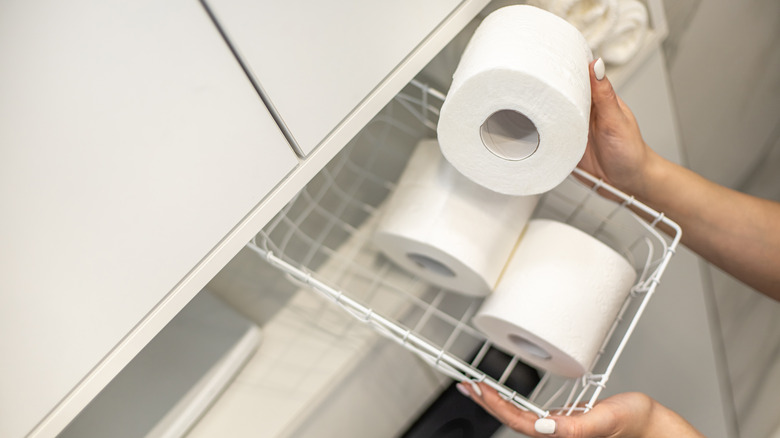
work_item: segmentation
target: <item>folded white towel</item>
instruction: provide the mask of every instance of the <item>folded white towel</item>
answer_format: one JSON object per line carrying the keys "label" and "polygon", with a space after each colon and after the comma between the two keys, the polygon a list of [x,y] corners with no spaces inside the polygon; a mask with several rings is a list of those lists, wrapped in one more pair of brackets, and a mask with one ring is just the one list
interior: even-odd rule
{"label": "folded white towel", "polygon": [[623,64],[632,58],[638,51],[641,47],[648,29],[648,15],[647,10],[644,4],[637,0],[618,0],[618,20],[612,31],[603,42],[600,48],[600,54],[605,62],[613,64]]}
{"label": "folded white towel", "polygon": [[565,19],[580,31],[587,41],[591,49],[595,51],[610,33],[617,22],[617,0],[529,0],[529,4],[539,7]]}

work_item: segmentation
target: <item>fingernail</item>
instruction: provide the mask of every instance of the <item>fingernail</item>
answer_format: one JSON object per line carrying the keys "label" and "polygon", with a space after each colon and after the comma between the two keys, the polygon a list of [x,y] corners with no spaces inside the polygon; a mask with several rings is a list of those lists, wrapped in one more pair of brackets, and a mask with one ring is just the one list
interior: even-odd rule
{"label": "fingernail", "polygon": [[471,381],[471,387],[473,391],[476,395],[480,397],[482,396],[482,392],[480,388],[475,381]]}
{"label": "fingernail", "polygon": [[551,434],[555,433],[556,425],[555,420],[548,418],[542,418],[537,420],[534,424],[534,429],[535,427],[536,432],[543,434]]}
{"label": "fingernail", "polygon": [[471,395],[467,387],[461,382],[456,384],[456,389],[463,395],[470,398],[472,396]]}
{"label": "fingernail", "polygon": [[597,80],[601,81],[605,76],[605,66],[604,62],[602,58],[597,58],[599,59],[595,62],[593,67],[595,76]]}

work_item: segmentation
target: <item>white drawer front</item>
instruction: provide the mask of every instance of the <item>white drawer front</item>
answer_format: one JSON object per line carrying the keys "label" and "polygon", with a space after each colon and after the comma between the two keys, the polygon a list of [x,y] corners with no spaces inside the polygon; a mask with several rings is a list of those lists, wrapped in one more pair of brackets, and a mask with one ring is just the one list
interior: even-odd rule
{"label": "white drawer front", "polygon": [[[118,371],[95,368],[152,309],[298,164],[296,157],[200,3],[188,0],[154,1],[19,1],[4,4],[0,19],[0,197],[2,208],[0,267],[0,410],[0,436],[24,436],[92,371],[92,377]],[[71,393],[69,404],[87,404]]]}
{"label": "white drawer front", "polygon": [[255,80],[259,83],[296,142],[305,154],[309,153],[361,103],[424,40],[459,6],[462,0],[410,0],[384,1],[344,0],[336,2],[325,2],[313,0],[290,2],[281,1],[269,2],[249,0],[207,0],[208,5]]}

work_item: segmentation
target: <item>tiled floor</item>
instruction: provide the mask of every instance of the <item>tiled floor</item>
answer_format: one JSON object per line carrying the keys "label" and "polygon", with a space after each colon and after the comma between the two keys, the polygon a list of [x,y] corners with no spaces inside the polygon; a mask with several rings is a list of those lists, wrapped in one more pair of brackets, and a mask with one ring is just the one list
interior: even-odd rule
{"label": "tiled floor", "polygon": [[[263,328],[263,343],[231,385],[188,435],[192,438],[219,436],[257,436],[280,437],[341,436],[397,436],[448,380],[393,343],[389,342],[330,302],[304,287],[292,296],[284,307],[273,316]],[[405,311],[404,300],[394,287],[416,296],[427,290],[427,285],[394,269],[380,269],[383,281],[377,282],[378,275],[359,275],[347,265],[371,266],[377,255],[366,243],[371,234],[372,222],[363,226],[315,274],[326,281],[338,278],[340,286],[351,295],[357,291],[374,294],[370,304],[382,309],[395,308]],[[404,378],[398,378],[401,369]]]}

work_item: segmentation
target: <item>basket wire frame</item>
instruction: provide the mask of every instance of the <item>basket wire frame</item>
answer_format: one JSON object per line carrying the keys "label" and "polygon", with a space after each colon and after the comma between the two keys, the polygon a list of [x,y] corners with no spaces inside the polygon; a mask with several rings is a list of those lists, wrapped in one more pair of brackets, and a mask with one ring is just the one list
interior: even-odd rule
{"label": "basket wire frame", "polygon": [[[483,382],[520,408],[542,417],[555,413],[569,415],[590,410],[600,395],[680,241],[681,229],[666,216],[578,168],[558,187],[543,195],[533,216],[554,219],[577,227],[622,253],[636,268],[638,279],[612,325],[589,372],[579,378],[564,378],[547,373],[527,398],[505,384],[520,359],[514,356],[500,376],[491,376],[480,370],[480,362],[494,344],[469,323],[483,301],[431,286],[419,293],[421,280],[402,271],[382,256],[370,242],[371,229],[381,213],[381,203],[391,193],[409,155],[420,138],[434,137],[440,107],[446,95],[414,79],[388,106],[384,109],[302,190],[281,210],[247,246],[292,281],[320,294],[340,307],[357,322],[367,325],[419,357],[439,371],[457,381]],[[321,279],[316,270],[326,261],[339,258],[340,270]],[[365,278],[370,286],[356,290],[343,287],[356,277]],[[356,255],[357,250],[368,253],[370,262]],[[358,245],[343,244],[358,239]],[[398,282],[399,275],[407,280]]]}

